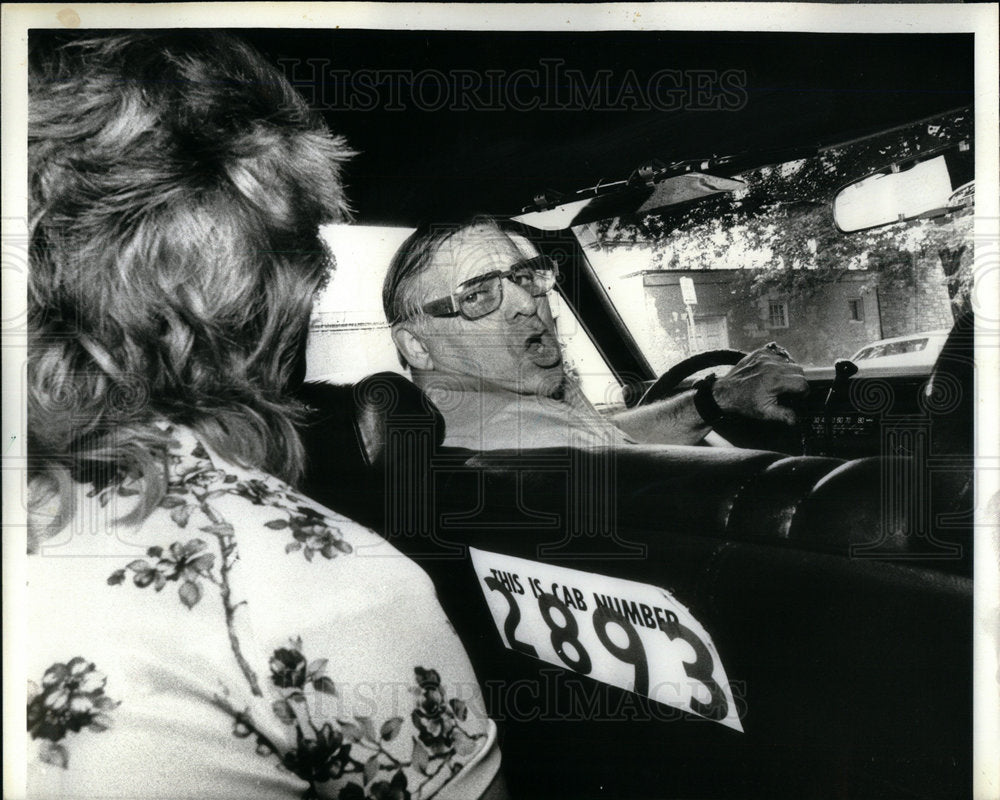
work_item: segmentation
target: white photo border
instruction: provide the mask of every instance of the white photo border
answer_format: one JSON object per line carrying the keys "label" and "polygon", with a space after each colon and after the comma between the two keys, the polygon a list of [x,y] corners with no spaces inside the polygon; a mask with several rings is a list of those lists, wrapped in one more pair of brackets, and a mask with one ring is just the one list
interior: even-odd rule
{"label": "white photo border", "polygon": [[[2,40],[2,163],[3,242],[26,238],[27,42],[29,29],[144,28],[339,28],[400,30],[485,31],[650,30],[843,33],[975,33],[976,220],[975,227],[977,373],[988,377],[977,386],[976,449],[978,503],[975,530],[975,623],[974,797],[1000,797],[1000,693],[998,689],[998,649],[1000,645],[1000,535],[1000,403],[1000,226],[998,84],[998,6],[994,4],[904,4],[715,3],[571,4],[320,3],[4,4],[0,13]],[[20,610],[24,608],[26,416],[24,398],[19,391],[25,372],[26,334],[23,329],[27,262],[3,263],[3,469],[3,523],[4,798],[24,797],[26,754],[23,648],[29,638]]]}

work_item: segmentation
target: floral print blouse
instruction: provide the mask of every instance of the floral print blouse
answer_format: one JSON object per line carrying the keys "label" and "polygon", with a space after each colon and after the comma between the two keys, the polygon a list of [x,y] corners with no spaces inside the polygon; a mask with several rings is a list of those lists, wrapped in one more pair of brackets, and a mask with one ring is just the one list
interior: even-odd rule
{"label": "floral print blouse", "polygon": [[118,522],[136,500],[137,489],[125,483],[97,492],[81,489],[72,523],[29,558],[29,630],[27,722],[29,738],[28,795],[41,798],[335,798],[339,800],[420,800],[479,797],[500,768],[495,726],[485,715],[480,690],[462,645],[442,612],[427,574],[378,535],[302,497],[273,477],[239,468],[212,454],[186,429],[174,428],[168,492],[156,510],[138,526]]}

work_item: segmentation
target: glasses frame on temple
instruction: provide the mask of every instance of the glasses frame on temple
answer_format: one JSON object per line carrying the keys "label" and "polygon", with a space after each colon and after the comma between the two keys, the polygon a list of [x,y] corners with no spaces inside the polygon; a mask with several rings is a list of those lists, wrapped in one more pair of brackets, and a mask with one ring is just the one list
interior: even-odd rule
{"label": "glasses frame on temple", "polygon": [[[463,282],[456,291],[449,296],[430,301],[421,307],[421,311],[430,316],[442,318],[461,316],[470,321],[480,319],[496,311],[503,304],[503,289],[504,279],[513,281],[515,273],[529,270],[533,277],[533,285],[527,286],[516,284],[534,297],[544,296],[554,288],[559,275],[558,263],[548,256],[537,256],[514,263],[509,270],[489,272]],[[474,315],[462,308],[461,298],[468,290],[493,281],[497,281],[496,301],[489,309]],[[544,280],[538,286],[537,277],[544,273]],[[538,265],[545,265],[544,269],[540,269]]]}

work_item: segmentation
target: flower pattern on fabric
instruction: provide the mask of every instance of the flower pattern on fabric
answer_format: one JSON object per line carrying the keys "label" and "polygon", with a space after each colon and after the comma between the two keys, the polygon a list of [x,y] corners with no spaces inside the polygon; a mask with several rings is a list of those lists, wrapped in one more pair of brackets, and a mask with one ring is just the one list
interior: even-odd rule
{"label": "flower pattern on fabric", "polygon": [[447,701],[440,677],[436,670],[416,667],[415,672],[417,687],[414,691],[416,698],[416,706],[411,715],[411,719],[415,728],[419,731],[419,739],[426,746],[430,753],[437,755],[454,748],[459,755],[465,755],[476,749],[458,723],[467,719],[468,712],[464,702],[456,698]]}
{"label": "flower pattern on fabric", "polygon": [[[330,514],[313,505],[275,478],[245,478],[216,466],[202,444],[174,442],[166,493],[160,505],[177,529],[191,532],[166,546],[148,547],[145,555],[112,572],[106,582],[112,586],[131,585],[158,593],[175,583],[181,603],[191,611],[210,590],[220,596],[229,645],[252,697],[248,706],[239,708],[225,685],[212,701],[232,719],[232,735],[253,741],[258,756],[273,759],[278,768],[301,779],[305,798],[335,798],[339,800],[430,800],[449,784],[484,746],[489,735],[463,729],[468,712],[462,700],[447,697],[438,670],[415,666],[411,713],[376,721],[367,715],[344,718],[329,714],[339,689],[327,672],[328,658],[307,659],[301,637],[273,649],[266,661],[245,653],[236,617],[245,611],[247,600],[232,597],[230,575],[239,560],[235,530],[214,501],[228,495],[279,512],[261,523],[270,530],[291,533],[285,554],[301,552],[306,560],[331,559],[354,552]],[[106,712],[119,705],[103,694],[105,679],[90,663],[78,658],[65,665],[55,664],[44,674],[43,687],[29,698],[29,729],[34,737],[48,740],[41,759],[67,767],[69,754],[58,742],[68,730],[104,730],[111,724]],[[123,483],[101,491],[136,492]]]}
{"label": "flower pattern on fabric", "polygon": [[200,578],[206,578],[215,584],[219,581],[212,573],[216,555],[206,551],[208,546],[203,539],[191,539],[187,543],[173,542],[165,556],[162,547],[150,547],[147,551],[148,556],[157,560],[153,565],[142,559],[132,561],[126,568],[115,571],[107,580],[109,585],[118,585],[124,582],[128,571],[133,573],[132,580],[136,587],[143,588],[152,585],[157,592],[161,591],[169,580],[181,582],[177,593],[184,605],[191,609],[202,597]]}
{"label": "flower pattern on fabric", "polygon": [[288,520],[279,519],[265,523],[266,527],[276,530],[290,529],[295,540],[286,545],[285,552],[289,553],[301,550],[307,561],[311,561],[317,552],[327,559],[333,559],[340,553],[352,553],[351,545],[342,539],[336,529],[330,527],[321,513],[308,506],[299,506],[290,516]]}
{"label": "flower pattern on fabric", "polygon": [[67,768],[69,763],[68,749],[60,742],[70,732],[77,733],[85,729],[100,733],[111,727],[112,721],[109,715],[119,704],[104,693],[106,676],[97,670],[94,664],[81,657],[74,657],[67,663],[53,663],[44,673],[40,686],[32,681],[28,681],[27,729],[33,739],[45,739],[39,751],[39,758],[44,762]]}
{"label": "flower pattern on fabric", "polygon": [[[353,552],[353,548],[343,537],[333,518],[309,505],[278,479],[242,478],[217,467],[201,443],[185,446],[175,438],[169,458],[169,477],[167,491],[159,505],[179,528],[186,529],[192,518],[205,519],[210,524],[200,526],[199,531],[215,538],[219,554],[209,552],[209,546],[203,538],[172,542],[166,552],[160,547],[149,547],[147,554],[154,562],[138,559],[113,572],[106,581],[110,586],[122,585],[131,572],[133,584],[139,588],[153,587],[158,593],[171,581],[178,582],[178,597],[190,611],[203,598],[203,580],[215,585],[221,597],[235,657],[254,694],[261,695],[258,677],[244,656],[234,629],[234,620],[239,603],[232,601],[228,576],[238,558],[234,527],[214,506],[213,501],[228,495],[238,496],[256,505],[274,508],[285,515],[265,522],[264,526],[273,530],[290,529],[293,539],[286,547],[286,554],[301,550],[308,561],[312,561],[318,551],[327,560]],[[134,494],[135,490],[120,484],[116,491]]]}
{"label": "flower pattern on fabric", "polygon": [[334,519],[309,505],[286,485],[275,479],[250,478],[243,480],[216,467],[201,444],[197,443],[187,456],[171,453],[171,473],[167,494],[161,502],[161,507],[170,510],[170,516],[179,527],[186,527],[194,511],[203,510],[211,519],[210,502],[218,497],[229,494],[241,497],[255,505],[275,508],[286,515],[266,522],[265,526],[273,530],[290,530],[294,540],[286,547],[286,552],[302,551],[307,560],[311,560],[318,551],[327,560],[353,551],[351,545],[345,541]]}
{"label": "flower pattern on fabric", "polygon": [[[261,731],[249,710],[238,712],[228,707],[226,699],[217,695],[216,702],[235,716],[233,734],[244,739],[256,733],[258,754],[277,758],[279,765],[310,784],[305,798],[319,797],[317,786],[348,776],[336,797],[340,800],[429,800],[459,774],[467,762],[482,746],[486,733],[470,734],[460,726],[467,714],[464,703],[455,699],[446,704],[438,671],[416,667],[413,694],[417,697],[412,717],[417,736],[410,736],[409,748],[401,735],[406,720],[398,716],[383,721],[379,726],[367,715],[316,724],[314,717],[318,694],[337,695],[336,685],[325,673],[327,659],[308,661],[300,638],[294,638],[287,647],[274,649],[269,663],[271,683],[281,695],[272,705],[272,711],[282,724],[294,729],[294,746],[284,748]],[[421,777],[411,788],[405,769]]]}

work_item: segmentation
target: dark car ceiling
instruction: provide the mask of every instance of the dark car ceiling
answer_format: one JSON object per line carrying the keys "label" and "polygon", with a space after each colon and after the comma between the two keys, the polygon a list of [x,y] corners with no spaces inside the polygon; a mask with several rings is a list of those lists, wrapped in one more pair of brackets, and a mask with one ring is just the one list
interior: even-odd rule
{"label": "dark car ceiling", "polygon": [[[299,89],[359,153],[345,173],[358,222],[411,223],[480,213],[517,214],[540,191],[549,189],[567,193],[602,182],[626,178],[640,164],[656,159],[666,162],[720,155],[748,154],[759,164],[772,162],[771,150],[832,144],[973,103],[973,41],[971,35],[790,34],[639,32],[546,33],[335,30],[240,31],[241,35],[281,67]],[[551,92],[570,91],[566,70],[578,70],[586,84],[608,69],[610,91],[627,82],[645,84],[662,69],[679,70],[683,82],[713,82],[712,70],[744,85],[744,95],[714,95],[736,107],[730,110],[697,108],[690,95],[671,95],[667,103],[680,107],[640,111],[612,99],[604,109]],[[521,98],[537,97],[550,107],[523,111],[499,101],[500,109],[474,110],[471,100],[488,95],[458,88],[462,74],[477,76],[494,88],[513,77],[520,69]],[[411,73],[426,90],[442,79],[463,109],[424,110],[413,96]],[[543,60],[560,61],[559,86],[548,86]],[[396,110],[388,110],[391,84],[397,87]]]}

